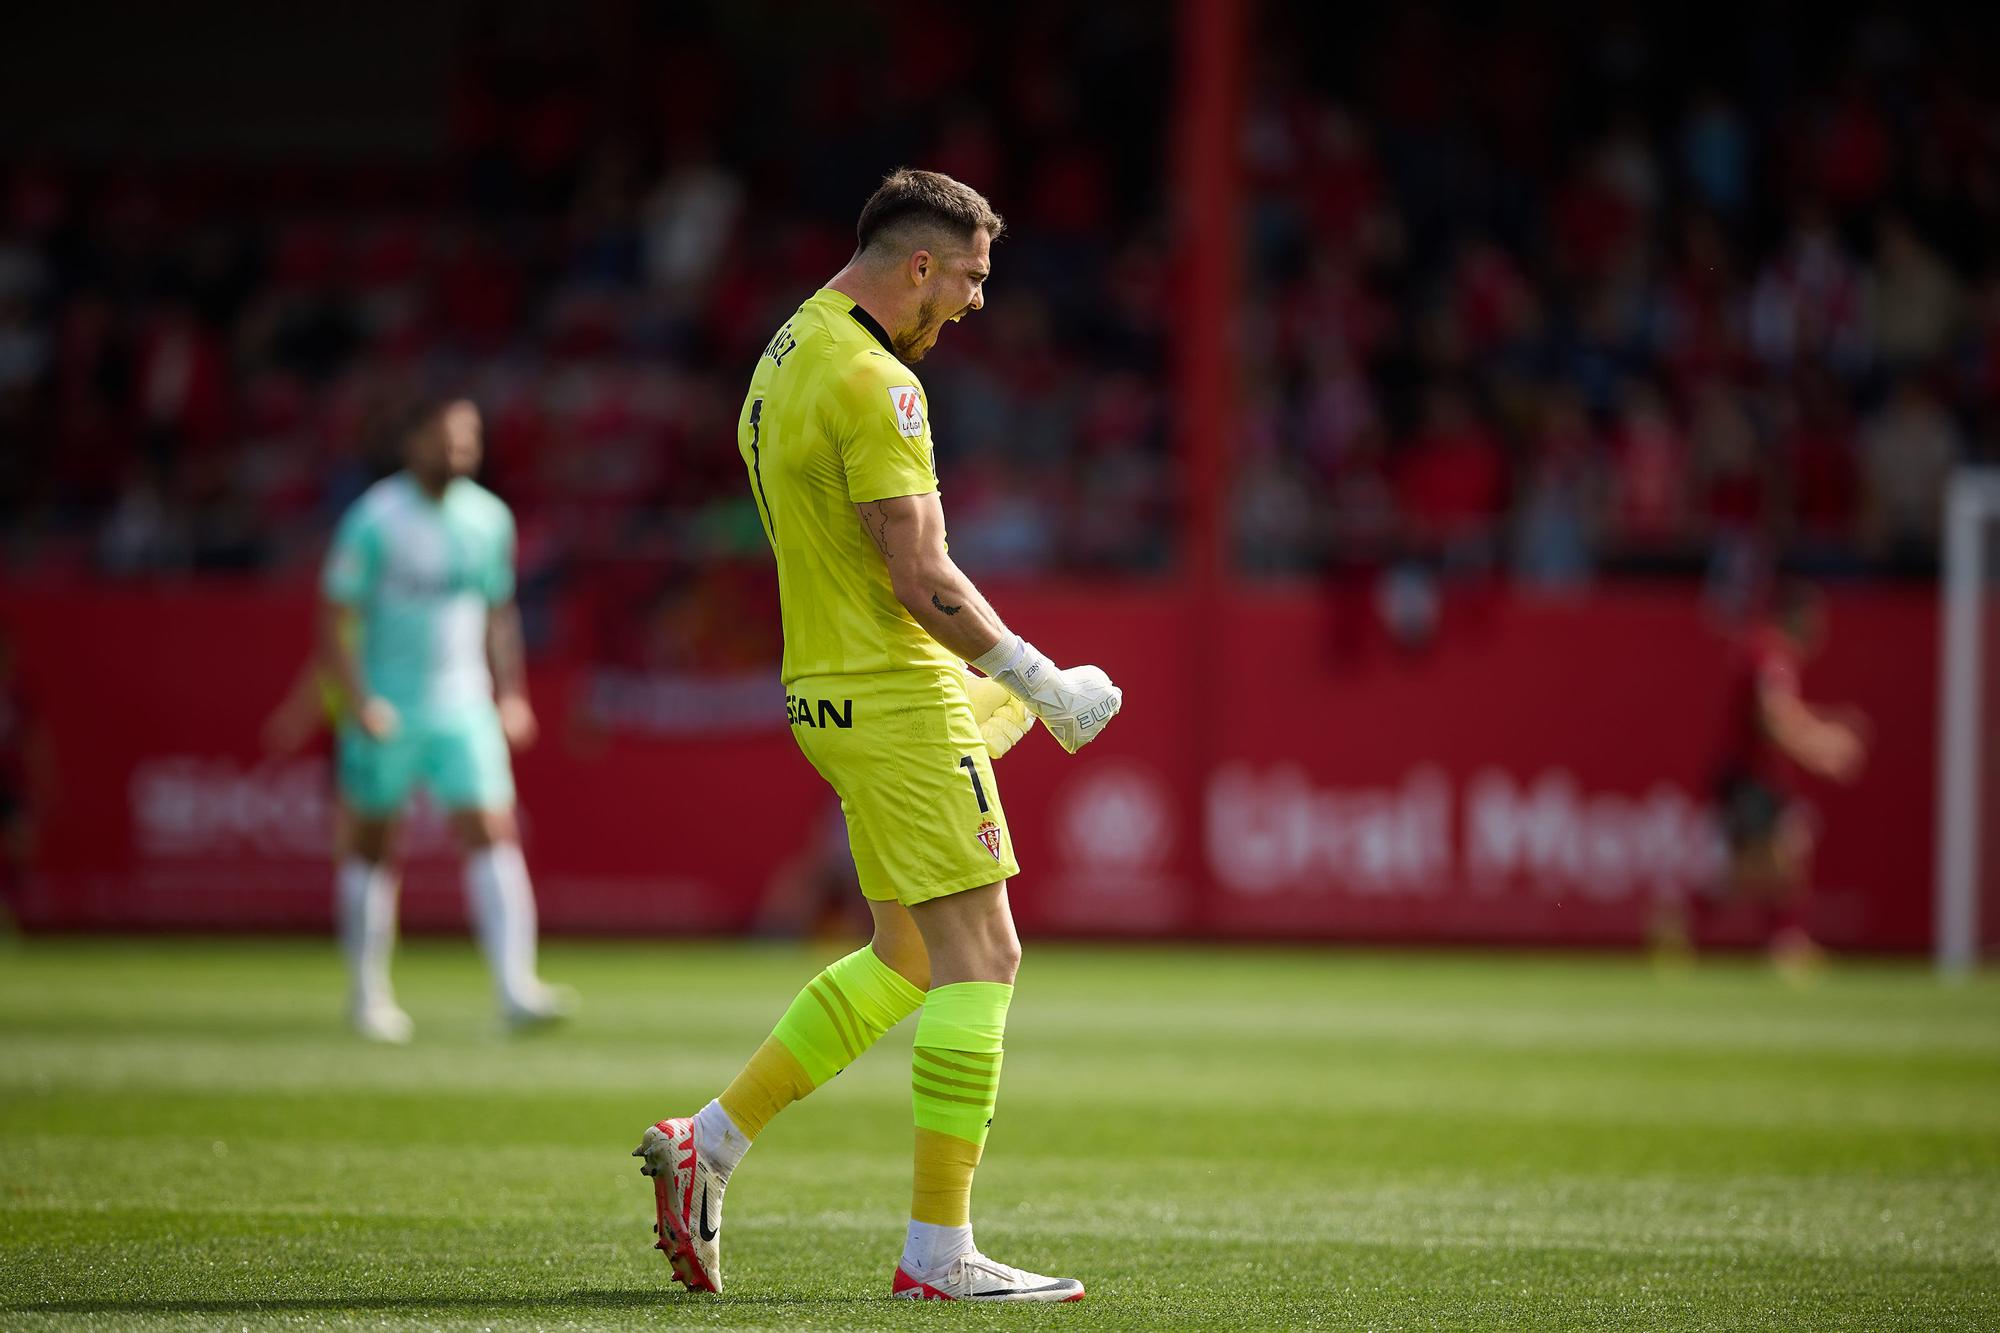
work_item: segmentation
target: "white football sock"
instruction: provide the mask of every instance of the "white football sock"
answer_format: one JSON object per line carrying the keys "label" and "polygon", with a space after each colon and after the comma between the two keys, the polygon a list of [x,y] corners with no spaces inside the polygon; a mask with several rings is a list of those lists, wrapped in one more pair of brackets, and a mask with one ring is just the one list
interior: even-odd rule
{"label": "white football sock", "polygon": [[386,867],[351,855],[341,861],[336,874],[336,909],[338,933],[348,972],[351,998],[357,1009],[370,1009],[394,1003],[388,968],[394,945],[396,925],[395,879]]}
{"label": "white football sock", "polygon": [[697,1147],[725,1182],[750,1148],[752,1141],[743,1134],[717,1100],[713,1100],[694,1116]]}
{"label": "white football sock", "polygon": [[536,907],[523,855],[517,843],[504,842],[477,849],[466,856],[464,880],[472,924],[503,1004],[514,1007],[534,1007],[543,988],[536,974],[537,926]]}
{"label": "white football sock", "polygon": [[912,1219],[909,1225],[901,1266],[912,1274],[934,1274],[974,1248],[971,1225],[949,1226],[925,1223]]}

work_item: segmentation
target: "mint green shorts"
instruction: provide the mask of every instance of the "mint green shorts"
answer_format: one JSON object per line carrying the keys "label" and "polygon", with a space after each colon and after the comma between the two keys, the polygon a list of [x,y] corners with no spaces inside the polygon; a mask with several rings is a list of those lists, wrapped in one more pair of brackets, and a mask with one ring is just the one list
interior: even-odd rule
{"label": "mint green shorts", "polygon": [[487,705],[441,715],[405,714],[395,735],[384,741],[373,740],[350,721],[340,727],[337,763],[340,792],[351,809],[364,816],[379,817],[399,812],[419,784],[446,811],[511,809],[516,799],[509,751],[495,706]]}

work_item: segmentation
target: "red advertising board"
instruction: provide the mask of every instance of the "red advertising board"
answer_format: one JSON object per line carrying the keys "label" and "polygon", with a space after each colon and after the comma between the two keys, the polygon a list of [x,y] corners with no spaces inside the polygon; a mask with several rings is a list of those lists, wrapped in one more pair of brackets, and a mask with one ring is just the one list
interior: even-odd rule
{"label": "red advertising board", "polygon": [[[1209,608],[1166,586],[1005,588],[1000,603],[1055,658],[1103,664],[1126,690],[1126,711],[1101,742],[1072,758],[1037,734],[1001,763],[1000,778],[1024,873],[1011,889],[1024,930],[1060,934],[1564,943],[1635,942],[1657,903],[1710,880],[1721,855],[1709,793],[1724,734],[1730,647],[1691,592],[1615,590],[1551,602],[1504,595],[1458,617],[1423,651],[1345,641],[1340,603],[1311,588],[1236,591]],[[306,651],[311,601],[302,588],[201,584],[154,588],[99,586],[0,589],[0,617],[17,638],[30,700],[56,742],[55,798],[38,815],[37,871],[16,902],[25,924],[52,927],[321,927],[329,916],[327,759],[321,754],[275,759],[260,752],[258,730]],[[539,658],[532,676],[545,737],[517,762],[529,853],[547,929],[629,933],[735,931],[755,924],[772,884],[826,856],[833,803],[790,739],[775,671],[686,677],[612,668],[559,648]],[[1928,590],[1836,593],[1828,652],[1806,671],[1808,696],[1858,706],[1875,726],[1870,767],[1854,788],[1807,787],[1824,830],[1813,924],[1833,947],[1913,950],[1928,946],[1935,700],[1935,608]],[[419,814],[410,830],[404,918],[414,928],[454,925],[462,916],[448,839],[435,814]]]}

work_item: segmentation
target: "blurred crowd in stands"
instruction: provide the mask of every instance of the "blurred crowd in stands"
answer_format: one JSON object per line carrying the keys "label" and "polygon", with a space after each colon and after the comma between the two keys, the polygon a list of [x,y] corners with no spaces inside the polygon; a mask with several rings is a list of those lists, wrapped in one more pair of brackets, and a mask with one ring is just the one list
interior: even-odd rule
{"label": "blurred crowd in stands", "polygon": [[[518,508],[529,580],[627,560],[690,566],[762,551],[733,436],[747,369],[782,317],[847,258],[858,204],[888,166],[921,163],[981,185],[1009,220],[983,314],[950,331],[925,367],[956,554],[976,573],[1169,569],[1176,529],[1168,349],[1177,317],[1169,216],[1172,38],[1152,5],[1025,6],[1000,17],[884,2],[857,18],[752,41],[726,23],[634,16],[652,102],[612,97],[584,71],[476,51],[447,79],[449,152],[436,164],[11,164],[0,187],[0,558],[11,569],[158,572],[308,567],[338,511],[390,462],[377,419],[412,386],[469,391],[486,412],[489,482]],[[1673,15],[1493,23],[1410,6],[1361,21],[1330,7],[1268,5],[1255,38],[1241,142],[1248,197],[1234,513],[1239,564],[1260,573],[1422,562],[1562,586],[1608,572],[1689,573],[1776,560],[1826,575],[1933,569],[1941,479],[1957,460],[2000,454],[2000,103],[1992,47],[1880,14],[1695,41]],[[925,59],[896,62],[898,27],[921,11]]]}
{"label": "blurred crowd in stands", "polygon": [[1934,568],[1941,482],[1958,460],[2000,460],[2000,117],[1991,16],[1969,31],[1919,30],[1895,14],[1763,8],[1709,14],[1611,6],[1562,22],[1475,28],[1414,8],[1351,48],[1346,17],[1301,7],[1276,21],[1261,50],[1243,151],[1253,184],[1251,321],[1245,335],[1239,548],[1243,564],[1276,569],[1416,560],[1565,586],[1605,571],[1708,573],[1733,580],[1779,563],[1823,575]]}

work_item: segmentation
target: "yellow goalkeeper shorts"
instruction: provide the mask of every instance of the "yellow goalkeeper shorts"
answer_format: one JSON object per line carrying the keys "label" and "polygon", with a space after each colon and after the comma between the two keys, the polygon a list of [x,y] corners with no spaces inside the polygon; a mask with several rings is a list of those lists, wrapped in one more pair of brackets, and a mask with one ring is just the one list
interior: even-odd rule
{"label": "yellow goalkeeper shorts", "polygon": [[787,687],[787,716],[794,736],[809,761],[840,797],[860,885],[866,898],[912,905],[1009,878],[1019,872],[992,768],[960,672],[912,671],[799,678]]}

